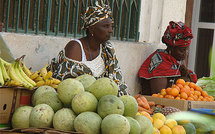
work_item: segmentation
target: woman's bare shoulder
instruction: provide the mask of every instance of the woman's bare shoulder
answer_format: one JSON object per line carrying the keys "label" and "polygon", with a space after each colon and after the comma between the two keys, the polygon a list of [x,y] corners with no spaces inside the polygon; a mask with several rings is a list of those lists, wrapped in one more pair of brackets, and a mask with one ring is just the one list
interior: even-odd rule
{"label": "woman's bare shoulder", "polygon": [[65,51],[65,56],[69,58],[74,60],[81,61],[82,56],[80,55],[82,55],[81,50],[80,44],[76,41],[74,40],[70,40],[72,41],[69,41],[66,45],[64,49]]}

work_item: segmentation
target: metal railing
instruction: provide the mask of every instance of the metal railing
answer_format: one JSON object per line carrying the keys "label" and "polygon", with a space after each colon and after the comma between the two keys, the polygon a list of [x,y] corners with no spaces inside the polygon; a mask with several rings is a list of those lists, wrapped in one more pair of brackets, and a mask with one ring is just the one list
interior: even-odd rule
{"label": "metal railing", "polygon": [[[81,30],[82,25],[81,16],[89,5],[94,5],[95,0],[0,0],[0,19],[4,24],[5,26],[3,30],[6,32],[11,32],[31,34],[41,34],[57,36],[63,36],[80,37],[85,35],[85,31]],[[131,41],[138,41],[139,37],[139,33],[138,29],[139,24],[140,4],[141,0],[104,0],[104,3],[109,4],[112,10],[114,19],[113,39]]]}

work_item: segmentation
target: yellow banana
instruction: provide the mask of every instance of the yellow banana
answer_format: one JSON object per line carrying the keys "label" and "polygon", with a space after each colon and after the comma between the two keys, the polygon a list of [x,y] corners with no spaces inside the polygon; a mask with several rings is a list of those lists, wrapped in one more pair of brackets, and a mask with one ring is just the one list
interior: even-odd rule
{"label": "yellow banana", "polygon": [[45,81],[45,85],[51,85],[53,82],[54,81],[50,79],[46,79]]}
{"label": "yellow banana", "polygon": [[60,84],[61,81],[59,79],[53,78],[53,84],[57,85]]}
{"label": "yellow banana", "polygon": [[6,83],[8,80],[10,80],[10,78],[8,74],[2,61],[1,59],[0,61],[0,65],[3,78]]}
{"label": "yellow banana", "polygon": [[33,74],[26,66],[24,63],[25,62],[21,62],[22,64],[22,68],[26,75],[29,77]]}
{"label": "yellow banana", "polygon": [[14,80],[10,80],[7,82],[7,86],[12,87],[22,87],[23,85],[23,84],[17,81]]}
{"label": "yellow banana", "polygon": [[57,89],[58,85],[52,84],[50,86],[56,89]]}
{"label": "yellow banana", "polygon": [[18,69],[18,66],[16,66],[20,63],[16,61],[15,62],[14,69],[16,74],[18,77],[22,82],[23,86],[27,89],[33,89],[33,85],[32,85],[27,81],[23,78]]}
{"label": "yellow banana", "polygon": [[41,76],[39,76],[35,79],[33,80],[36,82],[38,82],[43,80],[43,77]]}
{"label": "yellow banana", "polygon": [[53,71],[48,71],[48,72],[45,76],[44,78],[45,80],[51,78],[53,73],[51,72]]}
{"label": "yellow banana", "polygon": [[38,88],[39,87],[45,85],[46,82],[43,80],[42,81],[38,81],[36,84]]}
{"label": "yellow banana", "polygon": [[4,65],[9,66],[12,64],[8,62],[1,58],[0,59]]}
{"label": "yellow banana", "polygon": [[44,79],[47,73],[47,69],[45,68],[47,68],[47,64],[40,70],[40,74]]}
{"label": "yellow banana", "polygon": [[0,85],[4,85],[4,81],[2,71],[1,67],[0,69]]}
{"label": "yellow banana", "polygon": [[34,80],[38,77],[39,77],[39,71],[34,72],[31,76],[30,74],[30,77],[33,81]]}
{"label": "yellow banana", "polygon": [[[13,64],[9,66],[9,70],[8,70],[10,78],[15,81],[19,82],[19,83],[23,84],[23,83],[16,73],[15,71],[14,64],[15,66],[15,61]],[[9,83],[10,83],[10,82],[9,81]]]}
{"label": "yellow banana", "polygon": [[36,83],[25,74],[21,67],[19,61],[17,64],[17,68],[22,77],[27,81],[25,82],[27,82],[33,86],[34,88],[36,85]]}

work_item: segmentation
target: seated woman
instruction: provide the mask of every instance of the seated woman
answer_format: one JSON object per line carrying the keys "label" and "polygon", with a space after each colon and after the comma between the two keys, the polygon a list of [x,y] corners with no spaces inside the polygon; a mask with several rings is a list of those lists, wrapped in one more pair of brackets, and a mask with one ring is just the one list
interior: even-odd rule
{"label": "seated woman", "polygon": [[171,85],[177,81],[177,79],[181,78],[187,81],[197,82],[197,78],[196,76],[192,71],[187,69],[183,64],[182,66],[182,61],[185,59],[188,49],[189,46],[193,37],[192,32],[191,34],[191,29],[181,22],[175,22],[171,21],[164,34],[162,38],[162,42],[166,44],[167,48],[165,50],[163,49],[159,49],[157,50],[146,59],[142,65],[139,71],[139,76],[141,80],[142,86],[143,87],[142,94],[149,95],[151,95],[155,93],[159,93],[163,88],[171,87]]}
{"label": "seated woman", "polygon": [[53,70],[53,77],[57,78],[61,80],[68,78],[74,78],[80,75],[85,74],[89,74],[97,78],[108,77],[117,83],[119,87],[119,91],[118,94],[119,96],[123,95],[128,94],[126,90],[127,86],[126,84],[122,82],[122,74],[116,57],[115,50],[112,45],[108,40],[109,40],[113,31],[112,28],[112,15],[111,10],[108,5],[103,4],[101,0],[101,6],[96,2],[96,7],[88,7],[86,12],[83,16],[84,23],[82,28],[86,30],[86,37],[81,38],[72,40],[65,46],[64,50],[60,51],[57,57],[52,59],[51,63],[48,67],[48,70]]}

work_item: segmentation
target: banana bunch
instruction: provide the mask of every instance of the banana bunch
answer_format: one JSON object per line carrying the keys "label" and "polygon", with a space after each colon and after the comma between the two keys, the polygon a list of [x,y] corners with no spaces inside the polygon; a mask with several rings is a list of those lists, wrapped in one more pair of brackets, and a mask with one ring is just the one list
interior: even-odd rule
{"label": "banana bunch", "polygon": [[52,77],[52,73],[53,75],[52,71],[47,71],[47,63],[43,68],[38,71],[37,71],[30,75],[30,77],[35,83],[36,81],[36,86],[39,87],[39,86],[48,85],[54,88],[57,88],[59,83],[61,82],[60,80],[53,78]]}
{"label": "banana bunch", "polygon": [[26,74],[30,73],[28,74],[32,73],[25,65],[23,61],[24,57],[24,56],[21,57],[16,59],[13,63],[9,63],[5,61],[1,58],[0,59],[0,85],[4,86],[13,87],[25,87],[27,89],[33,89],[36,85],[36,83]]}

